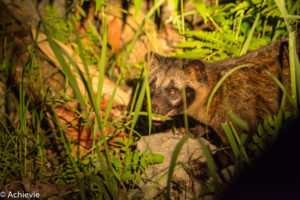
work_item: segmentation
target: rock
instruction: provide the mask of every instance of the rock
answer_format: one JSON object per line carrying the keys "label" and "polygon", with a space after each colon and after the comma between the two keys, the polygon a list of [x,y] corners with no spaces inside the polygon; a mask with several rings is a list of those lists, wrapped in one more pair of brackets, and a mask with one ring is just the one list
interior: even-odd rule
{"label": "rock", "polygon": [[[146,150],[147,151],[160,154],[164,156],[164,162],[160,164],[150,165],[145,171],[144,177],[145,183],[141,182],[139,186],[145,194],[145,198],[151,198],[155,197],[163,192],[167,185],[167,181],[169,168],[173,152],[176,146],[182,137],[175,135],[171,133],[161,133],[143,137],[138,141],[137,145],[137,149],[142,152]],[[177,188],[172,187],[171,192],[171,196],[175,197],[179,197],[181,199],[192,199],[193,197],[192,192],[195,195],[199,195],[202,189],[201,184],[192,177],[187,171],[192,171],[190,164],[192,161],[194,166],[196,160],[196,163],[205,163],[206,159],[203,153],[202,149],[198,140],[190,138],[185,142],[179,154],[177,161],[177,165],[174,172],[172,180],[175,184],[173,184],[180,187],[176,189]],[[216,150],[216,147],[212,145],[207,141],[202,138],[200,139],[208,146],[211,151]],[[211,181],[210,177],[207,181]]]}
{"label": "rock", "polygon": [[40,20],[40,18],[38,13],[33,2],[30,0],[3,0],[4,5],[11,11],[11,13],[14,17],[15,18],[23,24],[25,24],[31,27],[37,27],[38,23]]}

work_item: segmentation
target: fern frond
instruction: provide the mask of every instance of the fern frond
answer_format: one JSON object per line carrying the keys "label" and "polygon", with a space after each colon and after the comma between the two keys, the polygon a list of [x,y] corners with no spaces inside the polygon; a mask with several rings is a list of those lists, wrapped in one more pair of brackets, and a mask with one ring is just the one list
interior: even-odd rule
{"label": "fern frond", "polygon": [[176,53],[172,55],[179,58],[192,58],[192,59],[196,58],[200,58],[204,57],[208,54],[212,53],[212,50],[211,49],[203,48],[197,48],[199,49],[195,49],[184,51],[186,52],[180,51],[182,52],[176,52]]}
{"label": "fern frond", "polygon": [[259,47],[267,45],[270,41],[270,38],[264,37],[266,38],[258,38],[252,39],[251,43],[250,44],[248,49],[250,50],[254,50],[259,48]]}
{"label": "fern frond", "polygon": [[200,31],[187,31],[186,34],[187,36],[191,36],[196,37],[200,39],[209,41],[211,42],[220,44],[220,45],[225,47],[226,46],[228,45],[224,42],[220,32],[215,32],[217,31],[212,32]]}
{"label": "fern frond", "polygon": [[238,36],[237,38],[234,37],[232,33],[224,33],[222,36],[224,41],[228,41],[227,42],[232,44],[233,45],[238,45],[240,46],[243,42],[245,39],[246,38],[242,36]]}
{"label": "fern frond", "polygon": [[267,18],[271,17],[276,18],[274,17],[279,17],[281,16],[280,12],[277,8],[276,4],[272,4],[274,5],[271,5],[262,10],[262,14],[266,16]]}
{"label": "fern frond", "polygon": [[199,41],[188,41],[180,43],[179,43],[173,46],[175,47],[188,48],[201,47],[205,46],[202,44],[205,42]]}

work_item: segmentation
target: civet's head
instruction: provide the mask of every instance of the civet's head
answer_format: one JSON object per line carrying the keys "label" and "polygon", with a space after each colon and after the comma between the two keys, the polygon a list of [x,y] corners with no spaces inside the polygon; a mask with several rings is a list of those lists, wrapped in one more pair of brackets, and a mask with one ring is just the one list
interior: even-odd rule
{"label": "civet's head", "polygon": [[183,89],[185,89],[186,99],[186,104],[188,109],[196,100],[198,93],[199,88],[207,84],[207,76],[204,63],[200,60],[184,59],[166,57],[153,53],[151,53],[148,60],[148,56],[146,53],[145,59],[148,65],[149,69],[149,83],[151,96],[152,108],[152,112],[158,114],[171,117],[172,116],[183,113]]}

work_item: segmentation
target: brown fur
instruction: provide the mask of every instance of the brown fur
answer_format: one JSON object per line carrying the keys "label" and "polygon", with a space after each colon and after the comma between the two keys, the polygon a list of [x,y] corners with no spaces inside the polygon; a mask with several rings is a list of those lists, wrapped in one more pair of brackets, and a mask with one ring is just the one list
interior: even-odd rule
{"label": "brown fur", "polygon": [[[243,56],[235,58],[229,58],[221,61],[210,63],[206,63],[200,60],[181,59],[164,57],[154,54],[153,63],[150,69],[149,82],[152,89],[152,105],[154,113],[173,116],[173,115],[183,113],[182,98],[182,93],[177,92],[185,88],[187,96],[187,111],[188,115],[213,128],[220,137],[224,143],[228,143],[222,128],[223,123],[231,121],[228,112],[231,111],[247,122],[251,133],[255,132],[259,123],[269,116],[278,113],[282,96],[282,92],[278,86],[265,71],[266,69],[285,84],[290,92],[290,77],[288,61],[286,49],[283,48],[284,42],[279,41],[251,52]],[[233,68],[243,64],[252,64],[253,66],[240,69],[232,73],[223,83],[214,96],[207,116],[205,113],[206,107],[209,95],[217,83],[224,74]],[[186,88],[190,88],[189,93]]]}

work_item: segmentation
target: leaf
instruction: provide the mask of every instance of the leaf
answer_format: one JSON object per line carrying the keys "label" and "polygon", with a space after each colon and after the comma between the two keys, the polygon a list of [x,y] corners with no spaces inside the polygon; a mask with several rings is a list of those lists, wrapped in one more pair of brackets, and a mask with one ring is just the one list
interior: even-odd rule
{"label": "leaf", "polygon": [[132,174],[131,170],[126,170],[123,175],[123,177],[122,177],[124,181],[128,181],[133,180],[135,179],[136,175]]}
{"label": "leaf", "polygon": [[201,41],[193,40],[195,41],[190,41],[179,43],[173,46],[175,47],[179,47],[186,48],[191,47],[189,48],[195,47],[199,47],[203,46],[203,42]]}
{"label": "leaf", "polygon": [[136,170],[138,166],[140,156],[139,158],[139,153],[141,153],[137,150],[138,151],[135,151],[133,156],[133,160],[132,165],[133,163],[133,169]]}
{"label": "leaf", "polygon": [[103,0],[94,0],[96,1],[95,12],[96,13],[97,13],[100,7],[103,3]]}
{"label": "leaf", "polygon": [[208,54],[212,53],[212,50],[205,48],[197,48],[199,49],[195,49],[189,50],[185,52],[178,52],[175,54],[173,55],[176,56],[178,58],[197,58],[204,57]]}
{"label": "leaf", "polygon": [[142,153],[140,157],[140,164],[141,168],[146,169],[148,165],[148,163],[146,161],[146,152],[145,151],[143,152]]}
{"label": "leaf", "polygon": [[131,152],[127,154],[125,158],[125,167],[128,167],[131,163],[133,155],[133,152]]}
{"label": "leaf", "polygon": [[263,136],[264,134],[265,133],[261,123],[258,125],[258,132],[259,136]]}
{"label": "leaf", "polygon": [[119,48],[120,47],[121,33],[122,26],[118,19],[117,18],[113,18],[108,24],[108,41],[112,46],[114,49],[114,53],[117,54],[118,54]]}
{"label": "leaf", "polygon": [[150,153],[146,155],[145,160],[147,163],[148,164],[158,164],[163,162],[164,158],[164,156],[160,154],[154,153]]}
{"label": "leaf", "polygon": [[237,115],[231,110],[228,113],[228,114],[231,120],[239,126],[239,127],[248,132],[249,130],[249,128],[248,123]]}
{"label": "leaf", "polygon": [[135,17],[136,19],[136,17],[139,12],[141,8],[142,0],[134,0],[135,12],[134,18]]}
{"label": "leaf", "polygon": [[227,138],[230,144],[234,154],[235,158],[238,158],[240,153],[239,149],[237,144],[233,133],[228,123],[224,123],[223,125],[222,123],[222,128],[223,128]]}
{"label": "leaf", "polygon": [[[272,116],[269,116],[267,119],[270,126],[270,127],[274,127],[275,126],[276,118],[274,121]],[[274,117],[275,117],[275,116],[274,115]]]}
{"label": "leaf", "polygon": [[256,28],[258,21],[260,18],[260,14],[259,12],[256,16],[256,18],[254,24],[253,24],[251,29],[248,34],[248,36],[246,40],[245,44],[244,44],[240,54],[240,56],[245,55],[248,50],[249,46],[253,36],[255,28]]}
{"label": "leaf", "polygon": [[254,4],[261,4],[262,2],[262,0],[252,0],[250,1]]}
{"label": "leaf", "polygon": [[236,16],[240,14],[242,12],[251,5],[249,3],[248,1],[242,1],[242,3],[239,3],[235,8],[231,10],[231,13],[237,12]]}
{"label": "leaf", "polygon": [[118,170],[122,169],[123,166],[122,165],[121,161],[118,159],[114,157],[113,156],[111,160],[115,168]]}
{"label": "leaf", "polygon": [[249,139],[249,134],[243,133],[241,133],[240,138],[241,141],[241,145],[244,145],[247,141],[248,137]]}
{"label": "leaf", "polygon": [[212,185],[212,187],[215,186],[215,187],[211,189],[214,191],[216,190],[214,189],[218,189],[220,184],[217,173],[217,168],[213,158],[210,150],[206,144],[204,144],[202,140],[198,138],[198,142],[199,142],[205,156],[207,160],[206,161],[210,174],[211,175],[213,179],[214,185]]}
{"label": "leaf", "polygon": [[265,119],[263,123],[263,127],[267,134],[268,132],[268,135],[271,131],[271,129],[268,123],[268,120]]}
{"label": "leaf", "polygon": [[194,5],[196,9],[200,14],[203,18],[204,19],[204,23],[207,23],[208,19],[207,21],[207,11],[205,2],[198,2],[192,1],[192,2]]}
{"label": "leaf", "polygon": [[261,149],[264,149],[264,145],[265,147],[264,142],[260,139],[261,138],[257,136],[259,135],[254,134],[252,138],[254,143],[258,145]]}
{"label": "leaf", "polygon": [[222,46],[225,47],[227,47],[227,44],[223,42],[223,40],[221,38],[221,34],[218,32],[214,32],[198,31],[186,31],[186,35],[188,36],[192,36],[197,37],[200,39],[211,41],[215,42],[213,43],[218,43]]}

